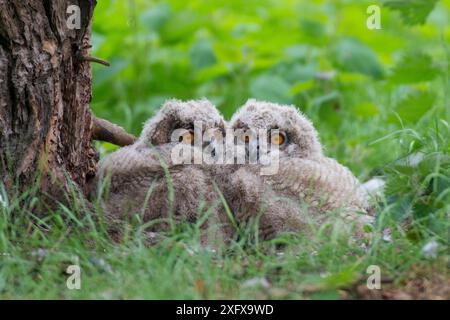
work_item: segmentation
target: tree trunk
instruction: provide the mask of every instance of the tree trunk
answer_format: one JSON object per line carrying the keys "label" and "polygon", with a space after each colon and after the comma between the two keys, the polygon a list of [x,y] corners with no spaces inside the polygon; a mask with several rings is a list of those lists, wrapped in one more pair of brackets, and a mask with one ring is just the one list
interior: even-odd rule
{"label": "tree trunk", "polygon": [[[84,193],[87,189],[87,183],[94,176],[98,157],[92,143],[93,119],[90,109],[92,75],[89,63],[84,57],[88,56],[92,15],[96,0],[0,0],[0,179],[8,188],[17,185],[21,190],[25,190],[39,181],[41,190],[53,197],[61,199],[62,190],[69,190],[68,179],[72,180]],[[81,29],[70,30],[66,23],[70,15],[67,11],[68,5],[78,5],[81,10]]]}

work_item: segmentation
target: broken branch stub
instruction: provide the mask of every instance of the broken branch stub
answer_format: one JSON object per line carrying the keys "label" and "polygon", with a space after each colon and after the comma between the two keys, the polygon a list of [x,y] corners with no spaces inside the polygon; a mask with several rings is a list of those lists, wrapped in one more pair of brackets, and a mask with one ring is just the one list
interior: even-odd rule
{"label": "broken branch stub", "polygon": [[133,135],[126,132],[123,128],[104,119],[100,119],[95,117],[93,119],[93,139],[95,140],[109,142],[116,145],[121,146],[125,146],[133,144],[137,138]]}

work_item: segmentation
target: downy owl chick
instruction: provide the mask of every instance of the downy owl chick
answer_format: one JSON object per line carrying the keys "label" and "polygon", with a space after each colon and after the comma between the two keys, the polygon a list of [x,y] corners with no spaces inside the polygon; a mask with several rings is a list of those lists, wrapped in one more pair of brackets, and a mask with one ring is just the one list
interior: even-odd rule
{"label": "downy owl chick", "polygon": [[[259,220],[260,238],[271,238],[283,231],[304,231],[308,219],[313,218],[319,226],[327,216],[327,212],[338,210],[346,219],[371,222],[371,217],[356,213],[367,211],[367,196],[359,186],[359,182],[349,170],[333,159],[324,156],[317,132],[311,122],[293,106],[280,105],[273,103],[250,100],[231,118],[230,125],[232,129],[242,129],[245,133],[241,136],[248,142],[247,131],[263,130],[267,132],[267,152],[272,161],[278,161],[277,171],[268,175],[261,173],[262,164],[245,164],[234,173],[232,179],[234,193],[230,201],[238,222],[244,224],[253,219]],[[260,148],[263,141],[258,140],[256,147]],[[245,147],[250,148],[250,142]]]}
{"label": "downy owl chick", "polygon": [[[146,123],[140,137],[133,145],[121,148],[101,161],[99,165],[98,176],[100,181],[109,176],[109,194],[106,202],[106,212],[111,219],[118,221],[123,221],[138,213],[144,222],[154,221],[156,223],[148,230],[155,232],[167,229],[171,221],[178,221],[197,222],[200,215],[207,211],[211,218],[201,226],[206,229],[208,224],[220,226],[223,222],[220,217],[221,203],[214,186],[210,167],[200,164],[194,164],[191,158],[191,164],[181,163],[174,161],[174,148],[181,145],[189,151],[188,158],[194,154],[194,142],[197,134],[201,136],[203,132],[209,129],[214,129],[222,132],[225,124],[222,117],[214,106],[209,101],[205,100],[183,102],[176,100],[170,100],[165,103],[157,114]],[[194,123],[200,124],[200,131],[194,132]],[[227,228],[223,227],[215,233],[227,233]],[[174,131],[179,133],[175,142],[173,135]],[[206,241],[207,234],[202,235],[202,241]]]}

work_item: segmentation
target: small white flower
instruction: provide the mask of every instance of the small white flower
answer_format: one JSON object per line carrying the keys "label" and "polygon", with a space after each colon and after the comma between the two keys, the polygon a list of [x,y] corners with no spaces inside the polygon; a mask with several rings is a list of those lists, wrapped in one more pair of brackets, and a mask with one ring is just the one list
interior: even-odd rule
{"label": "small white flower", "polygon": [[261,287],[265,289],[266,289],[270,288],[270,284],[266,278],[253,278],[248,280],[247,280],[242,284],[242,288],[246,288]]}
{"label": "small white flower", "polygon": [[436,258],[439,246],[439,244],[437,241],[433,240],[429,242],[422,248],[422,253],[424,257],[429,258]]}
{"label": "small white flower", "polygon": [[418,152],[410,155],[405,159],[407,164],[412,167],[417,167],[420,163],[424,159],[425,153],[421,152]]}
{"label": "small white flower", "polygon": [[39,248],[39,249],[31,251],[31,256],[39,259],[40,260],[44,259],[47,254],[47,250],[42,248]]}
{"label": "small white flower", "polygon": [[392,242],[391,228],[387,228],[383,230],[383,234],[382,239],[387,242]]}
{"label": "small white flower", "polygon": [[366,182],[361,186],[370,196],[375,197],[382,197],[384,193],[384,188],[386,183],[382,178],[378,177],[375,177],[370,180]]}
{"label": "small white flower", "polygon": [[113,273],[113,270],[110,264],[109,264],[103,259],[102,258],[90,257],[89,260],[93,265],[97,267],[101,270],[108,273]]}

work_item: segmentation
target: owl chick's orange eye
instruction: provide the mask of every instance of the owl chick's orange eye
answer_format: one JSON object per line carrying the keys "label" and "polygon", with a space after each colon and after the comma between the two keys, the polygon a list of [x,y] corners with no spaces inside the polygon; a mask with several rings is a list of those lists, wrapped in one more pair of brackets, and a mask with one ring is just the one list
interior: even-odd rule
{"label": "owl chick's orange eye", "polygon": [[280,145],[284,144],[285,140],[285,137],[283,133],[281,132],[275,132],[271,134],[271,144],[276,145]]}
{"label": "owl chick's orange eye", "polygon": [[194,132],[191,130],[183,134],[180,138],[180,142],[184,142],[182,143],[193,145],[194,143],[194,137],[195,139]]}

